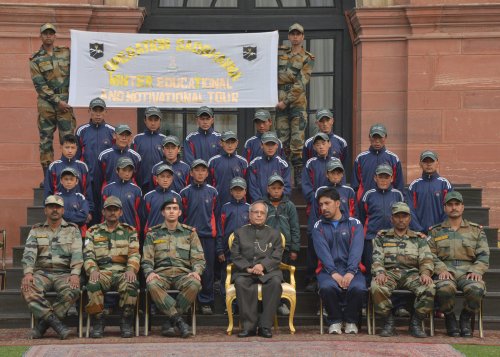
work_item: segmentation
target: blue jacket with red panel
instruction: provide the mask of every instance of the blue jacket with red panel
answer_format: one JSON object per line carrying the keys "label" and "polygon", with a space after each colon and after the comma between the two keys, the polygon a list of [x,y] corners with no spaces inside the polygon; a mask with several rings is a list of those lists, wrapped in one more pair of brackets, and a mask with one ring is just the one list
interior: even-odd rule
{"label": "blue jacket with red panel", "polygon": [[60,182],[61,174],[65,168],[70,167],[77,171],[80,176],[78,184],[76,187],[78,192],[84,195],[89,204],[89,208],[93,211],[94,206],[91,180],[89,176],[88,166],[82,161],[74,159],[69,159],[63,156],[62,155],[60,160],[56,160],[50,164],[45,175],[44,186],[44,196],[45,198],[49,196],[63,191],[64,189]]}
{"label": "blue jacket with red panel", "polygon": [[163,140],[166,136],[158,131],[151,131],[146,129],[144,132],[139,134],[134,137],[131,147],[141,156],[141,164],[139,169],[136,173],[136,182],[143,192],[148,192],[154,188],[153,183],[151,180],[151,170],[154,165],[163,159],[163,145],[162,147]]}
{"label": "blue jacket with red panel", "polygon": [[184,223],[189,225],[195,227],[199,236],[205,238],[216,238],[217,233],[216,226],[215,211],[217,204],[217,198],[218,194],[216,189],[212,186],[206,183],[200,184],[192,183],[179,192],[181,197],[184,217]]}
{"label": "blue jacket with red panel", "polygon": [[267,190],[268,180],[272,175],[277,174],[283,178],[285,183],[284,188],[284,195],[291,195],[291,178],[290,167],[286,160],[275,154],[273,157],[263,156],[256,157],[249,165],[248,171],[248,190],[252,202],[263,198],[267,196]]}
{"label": "blue jacket with red panel", "polygon": [[142,193],[139,187],[131,181],[120,180],[112,182],[104,187],[102,195],[102,202],[104,202],[108,196],[117,196],[121,201],[123,214],[120,219],[120,222],[126,223],[135,227],[139,232],[141,227],[140,222],[139,212],[141,205],[142,197]]}
{"label": "blue jacket with red panel", "polygon": [[98,187],[102,190],[108,183],[121,180],[120,179],[117,174],[116,166],[117,162],[120,157],[129,157],[134,163],[135,168],[133,180],[135,183],[135,175],[140,168],[140,164],[142,159],[140,155],[135,150],[128,148],[121,149],[114,145],[114,146],[100,153],[99,158],[99,175],[94,176],[95,183],[94,187]]}
{"label": "blue jacket with red panel", "polygon": [[[144,222],[144,236],[149,228],[164,222],[164,218],[161,212],[161,207],[164,202],[168,199],[173,197],[177,198],[177,199],[180,204],[181,200],[180,195],[176,192],[169,188],[166,189],[159,186],[144,195],[143,199],[143,203],[141,213],[142,222]],[[178,219],[182,222],[182,216]]]}
{"label": "blue jacket with red panel", "polygon": [[212,128],[206,131],[198,127],[198,130],[189,134],[184,141],[183,152],[184,161],[189,165],[196,159],[202,159],[207,162],[212,157],[220,153],[220,144],[221,134],[217,132]]}
{"label": "blue jacket with red panel", "polygon": [[[261,139],[262,133],[258,133],[250,138],[245,142],[244,147],[245,157],[248,163],[249,163],[254,159],[259,156],[263,156],[264,154],[262,148],[262,144]],[[281,142],[279,139],[278,149],[277,154],[282,157],[285,157],[283,147]]]}
{"label": "blue jacket with red panel", "polygon": [[216,155],[210,159],[208,163],[209,167],[209,174],[207,182],[217,189],[218,195],[218,211],[220,210],[221,206],[230,201],[232,197],[230,193],[230,182],[235,177],[239,177],[246,178],[246,174],[248,165],[246,161],[242,156],[235,154],[230,154],[223,152],[222,154]]}
{"label": "blue jacket with red panel", "polygon": [[404,189],[404,181],[401,163],[397,155],[385,148],[385,147],[379,150],[375,150],[371,146],[368,151],[363,152],[358,155],[354,163],[353,168],[352,182],[351,186],[357,192],[357,200],[359,204],[363,197],[364,193],[371,189],[376,188],[376,184],[374,180],[375,172],[377,166],[383,164],[389,164],[393,169],[393,174],[392,183],[393,187],[402,192]]}
{"label": "blue jacket with red panel", "polygon": [[64,189],[56,194],[63,198],[64,204],[64,213],[63,217],[65,221],[70,222],[76,224],[81,227],[85,226],[87,218],[89,214],[89,206],[88,202],[82,194],[78,191],[77,187],[70,190]]}
{"label": "blue jacket with red panel", "polygon": [[444,198],[449,191],[453,191],[453,187],[448,180],[437,173],[431,175],[422,174],[422,177],[415,180],[410,184],[407,193],[408,203],[414,215],[412,222],[415,226],[415,230],[426,233],[430,227],[443,221],[447,218],[444,212]]}
{"label": "blue jacket with red panel", "polygon": [[354,275],[358,272],[364,245],[363,227],[358,219],[342,214],[342,218],[336,223],[321,216],[319,220],[315,223],[312,232],[312,240],[319,262],[317,273],[322,270],[329,275],[336,273],[343,275],[350,272]]}
{"label": "blue jacket with red panel", "polygon": [[[314,198],[314,194],[319,187],[328,185],[329,181],[327,177],[327,173],[326,166],[329,161],[333,159],[333,157],[311,157],[307,162],[302,172],[302,191],[307,202],[310,207]],[[342,184],[345,184],[345,175],[342,180]]]}
{"label": "blue jacket with red panel", "polygon": [[[335,157],[339,159],[345,167],[348,160],[348,146],[346,140],[339,136],[334,134],[333,130],[329,135],[331,146],[328,153],[328,157]],[[314,149],[313,145],[313,141],[314,137],[310,137],[312,138],[307,139],[304,145],[303,149],[302,158],[304,166],[305,166],[308,160],[313,157],[318,157],[317,153]]]}
{"label": "blue jacket with red panel", "polygon": [[172,191],[179,192],[189,184],[190,180],[190,167],[185,162],[181,160],[176,160],[173,164],[167,160],[163,160],[154,165],[151,171],[151,179],[155,187],[157,186],[157,183],[155,175],[156,169],[159,165],[166,164],[172,168],[174,172],[174,178],[171,187]]}
{"label": "blue jacket with red panel", "polygon": [[232,197],[231,200],[222,206],[219,220],[217,222],[217,228],[216,253],[217,255],[226,254],[229,252],[228,241],[229,236],[237,229],[249,223],[249,209],[250,205],[244,200],[238,201]]}

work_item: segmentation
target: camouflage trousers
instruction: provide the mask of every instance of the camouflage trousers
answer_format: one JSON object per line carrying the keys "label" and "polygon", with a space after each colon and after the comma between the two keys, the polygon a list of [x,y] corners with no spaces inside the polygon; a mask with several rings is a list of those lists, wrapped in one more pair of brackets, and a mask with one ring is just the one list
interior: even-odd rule
{"label": "camouflage trousers", "polygon": [[38,126],[40,142],[39,144],[40,158],[40,162],[42,166],[47,166],[54,161],[53,136],[56,129],[58,128],[60,144],[64,136],[68,134],[73,134],[76,127],[76,121],[72,110],[64,113],[57,109],[57,107],[42,99],[38,98]]}
{"label": "camouflage trousers", "polygon": [[[199,291],[201,290],[201,283],[195,279],[186,275],[180,275],[171,277],[164,274],[158,273],[159,277],[147,283],[147,289],[153,301],[159,310],[165,315],[169,317],[178,314],[183,314],[192,304],[195,300]],[[175,289],[180,291],[175,300],[167,292]]]}
{"label": "camouflage trousers", "polygon": [[371,293],[376,314],[387,316],[391,311],[393,307],[391,299],[392,292],[397,289],[402,289],[411,291],[416,296],[414,306],[415,312],[422,316],[430,313],[433,309],[435,292],[435,284],[424,285],[419,281],[420,276],[417,272],[406,273],[403,271],[396,271],[392,270],[386,272],[387,278],[387,282],[383,285],[379,285],[374,278],[371,282]]}
{"label": "camouflage trousers", "polygon": [[466,275],[464,275],[455,280],[435,280],[436,288],[436,298],[441,311],[444,313],[452,312],[454,308],[457,289],[463,291],[465,300],[463,305],[464,309],[472,313],[478,312],[480,306],[480,302],[486,291],[486,289],[484,281],[477,281],[466,279]]}
{"label": "camouflage trousers", "polygon": [[[28,291],[22,291],[23,297],[27,303],[29,309],[37,319],[45,319],[53,313],[60,319],[65,316],[69,308],[73,305],[80,295],[80,290],[71,288],[69,284],[70,274],[52,273],[45,272],[41,273],[37,272],[33,274],[33,283],[32,288]],[[56,291],[57,295],[55,301],[52,303],[45,297],[44,292]]]}
{"label": "camouflage trousers", "polygon": [[305,108],[291,108],[287,107],[284,111],[277,111],[276,114],[274,126],[278,137],[281,141],[285,152],[288,157],[288,159],[294,167],[298,166],[302,166],[302,152],[305,140],[305,131],[307,124],[307,113]]}
{"label": "camouflage trousers", "polygon": [[123,272],[101,271],[100,272],[99,280],[95,283],[87,282],[87,289],[89,301],[86,307],[87,311],[91,316],[102,312],[104,308],[104,293],[111,290],[118,291],[120,298],[119,305],[122,309],[125,306],[135,306],[137,299],[137,290],[139,286],[139,279],[131,283],[127,281]]}

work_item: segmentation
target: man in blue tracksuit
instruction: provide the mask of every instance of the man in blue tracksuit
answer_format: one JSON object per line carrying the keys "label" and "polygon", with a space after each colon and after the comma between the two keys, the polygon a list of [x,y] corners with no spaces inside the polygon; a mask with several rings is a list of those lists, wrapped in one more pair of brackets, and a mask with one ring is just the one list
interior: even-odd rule
{"label": "man in blue tracksuit", "polygon": [[208,175],[208,165],[204,160],[199,159],[192,161],[191,168],[191,184],[179,192],[181,197],[185,224],[195,227],[203,248],[206,263],[206,267],[202,275],[202,289],[198,295],[202,314],[211,315],[214,301],[214,291],[213,287],[214,281],[215,243],[217,233],[216,228],[215,210],[217,206],[217,190],[212,186],[206,183]]}
{"label": "man in blue tracksuit", "polygon": [[263,155],[256,158],[249,164],[248,173],[248,185],[250,198],[252,202],[263,198],[267,196],[267,188],[268,180],[271,176],[276,174],[282,177],[285,183],[284,188],[284,195],[291,195],[291,178],[290,167],[286,160],[277,155],[279,140],[274,132],[267,132],[262,135],[261,139],[263,151]]}
{"label": "man in blue tracksuit", "polygon": [[155,187],[157,184],[155,174],[157,167],[165,164],[171,167],[174,173],[173,183],[171,189],[178,193],[189,184],[190,178],[190,166],[183,161],[179,159],[180,145],[180,141],[177,136],[169,135],[164,138],[162,146],[163,146],[163,151],[164,159],[153,166],[151,173],[152,177],[151,179]]}
{"label": "man in blue tracksuit", "polygon": [[131,146],[142,158],[140,167],[136,174],[136,180],[137,184],[141,189],[143,193],[147,193],[154,188],[151,179],[151,173],[152,167],[163,159],[163,146],[162,146],[165,135],[160,132],[162,114],[160,109],[156,107],[148,107],[145,111],[145,115],[144,122],[146,127],[143,133],[137,134],[134,138]]}
{"label": "man in blue tracksuit", "polygon": [[[266,110],[262,109],[257,109],[254,115],[254,125],[256,130],[256,134],[247,140],[244,145],[244,154],[247,161],[249,163],[254,159],[259,156],[263,155],[261,138],[262,134],[271,130],[272,124],[272,120],[270,112]],[[284,152],[283,150],[281,141],[279,141],[278,148],[278,155],[285,158]]]}
{"label": "man in blue tracksuit", "polygon": [[201,159],[207,162],[212,157],[220,153],[220,134],[213,129],[214,119],[214,114],[212,109],[205,106],[199,108],[196,114],[198,126],[198,130],[187,135],[186,140],[185,138],[183,149],[184,161],[190,166],[194,160]]}
{"label": "man in blue tracksuit", "polygon": [[412,222],[414,225],[414,229],[426,234],[431,226],[443,222],[447,217],[444,211],[444,198],[448,192],[453,191],[453,187],[447,179],[440,176],[437,171],[439,164],[437,152],[426,150],[420,154],[420,166],[422,169],[422,176],[413,181],[409,186],[407,193],[408,204],[414,216]]}
{"label": "man in blue tracksuit", "polygon": [[358,330],[356,325],[360,316],[363,300],[367,291],[365,279],[359,268],[363,247],[363,228],[359,220],[347,216],[340,211],[340,196],[334,188],[328,188],[321,191],[318,198],[319,205],[322,211],[321,218],[315,224],[312,232],[314,248],[320,262],[318,266],[317,275],[319,287],[319,294],[325,305],[328,316],[327,321],[329,326],[328,333],[333,334],[342,334],[342,325],[345,324],[345,333],[356,334]]}

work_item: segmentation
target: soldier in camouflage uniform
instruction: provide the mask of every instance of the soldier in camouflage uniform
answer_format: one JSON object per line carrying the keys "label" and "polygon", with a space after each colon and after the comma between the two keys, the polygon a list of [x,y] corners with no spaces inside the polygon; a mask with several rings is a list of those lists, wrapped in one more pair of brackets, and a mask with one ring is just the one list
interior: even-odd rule
{"label": "soldier in camouflage uniform", "polygon": [[58,127],[60,143],[65,135],[74,133],[76,122],[72,109],[67,103],[69,95],[70,55],[70,50],[66,47],[58,47],[53,45],[56,37],[56,29],[53,24],[47,23],[40,27],[42,45],[40,49],[31,56],[30,61],[30,69],[31,75],[38,97],[37,105],[39,114],[38,119],[38,125],[40,140],[40,161],[44,174],[49,164],[54,160],[53,141],[54,132]]}
{"label": "soldier in camouflage uniform", "polygon": [[300,186],[301,182],[302,160],[302,151],[305,139],[305,131],[307,123],[307,104],[306,87],[310,79],[314,64],[315,56],[303,49],[302,45],[304,38],[304,29],[300,24],[296,23],[289,27],[288,39],[291,43],[292,47],[280,47],[278,54],[278,80],[279,102],[276,106],[275,128],[278,136],[282,143],[289,160],[294,168],[295,187]]}
{"label": "soldier in camouflage uniform", "polygon": [[[177,197],[170,197],[161,205],[161,212],[165,219],[165,223],[150,228],[147,234],[143,249],[143,256],[141,265],[146,279],[147,289],[153,301],[159,310],[169,318],[162,327],[162,335],[171,337],[176,335],[172,326],[177,327],[182,337],[187,338],[191,333],[189,326],[183,320],[181,314],[188,310],[195,300],[201,288],[201,277],[206,265],[202,246],[194,228],[184,224],[180,224],[178,220],[181,214],[180,203]],[[168,295],[168,289],[177,289],[181,291],[175,299]]]}
{"label": "soldier in camouflage uniform", "polygon": [[[47,219],[44,223],[34,225],[30,232],[25,245],[22,262],[24,275],[21,285],[22,294],[37,322],[31,333],[31,338],[36,339],[42,338],[48,327],[52,327],[57,333],[61,339],[65,339],[69,333],[69,329],[60,321],[66,314],[68,310],[80,295],[80,274],[83,263],[82,254],[82,240],[78,226],[67,222],[62,218],[64,213],[64,202],[62,197],[51,195],[46,198],[44,212]],[[54,303],[49,302],[43,294],[54,289],[57,293],[57,297]]]}
{"label": "soldier in camouflage uniform", "polygon": [[125,223],[120,223],[119,219],[122,214],[122,204],[119,198],[111,196],[105,200],[102,211],[104,219],[103,223],[92,226],[87,232],[84,249],[84,268],[89,278],[87,289],[89,300],[87,307],[87,311],[93,318],[92,338],[102,338],[104,329],[104,293],[112,289],[116,289],[120,295],[119,305],[122,309],[122,317],[120,327],[122,338],[129,338],[133,336],[132,322],[137,298],[137,291],[139,284],[137,277],[140,265],[139,243],[137,237],[137,232],[135,228]]}
{"label": "soldier in camouflage uniform", "polygon": [[[473,314],[479,310],[480,302],[486,291],[485,283],[482,277],[489,267],[489,249],[486,236],[481,226],[463,219],[464,204],[462,195],[458,191],[447,192],[444,201],[444,211],[448,217],[445,221],[440,224],[431,227],[429,231],[430,238],[428,243],[434,256],[436,280],[436,298],[441,310],[445,315],[447,332],[448,336],[472,337],[470,321]],[[456,318],[453,311],[457,289],[463,291],[465,299],[460,316],[460,333],[458,328]]]}
{"label": "soldier in camouflage uniform", "polygon": [[371,292],[376,313],[385,317],[385,323],[380,336],[387,337],[395,335],[391,296],[393,291],[398,288],[409,290],[415,294],[414,312],[410,324],[409,331],[412,336],[420,338],[428,337],[422,329],[422,319],[433,310],[435,288],[432,278],[434,268],[433,257],[424,235],[408,229],[411,219],[410,210],[407,204],[403,202],[397,202],[392,207],[392,213],[391,220],[393,225],[392,229],[379,231],[374,241],[374,246],[372,272]]}

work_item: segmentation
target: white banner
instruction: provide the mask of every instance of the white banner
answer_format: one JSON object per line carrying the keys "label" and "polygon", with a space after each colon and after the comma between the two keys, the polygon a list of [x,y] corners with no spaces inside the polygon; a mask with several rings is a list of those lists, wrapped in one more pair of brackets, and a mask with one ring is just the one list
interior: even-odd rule
{"label": "white banner", "polygon": [[91,99],[101,96],[109,107],[141,107],[154,106],[166,108],[192,108],[204,105],[215,108],[274,107],[278,101],[277,94],[277,62],[278,32],[225,34],[137,34],[90,32],[71,30],[71,66],[69,96],[69,105],[77,107],[87,107]]}

